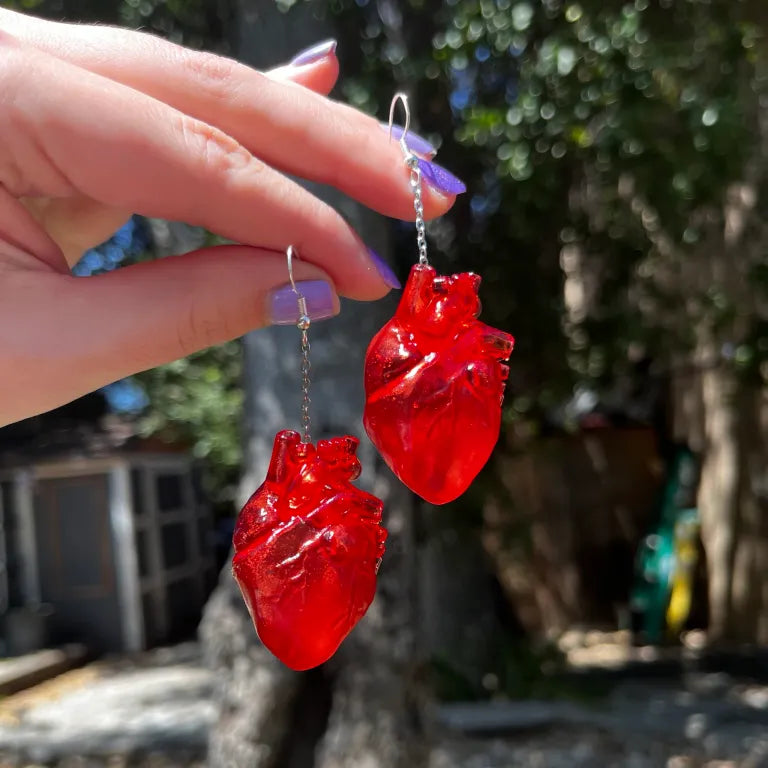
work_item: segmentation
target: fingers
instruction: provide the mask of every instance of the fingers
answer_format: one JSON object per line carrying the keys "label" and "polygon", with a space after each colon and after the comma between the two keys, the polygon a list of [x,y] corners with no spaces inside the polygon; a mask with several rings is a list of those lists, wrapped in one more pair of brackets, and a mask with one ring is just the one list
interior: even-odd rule
{"label": "fingers", "polygon": [[[57,56],[150,95],[197,119],[220,128],[265,162],[288,173],[336,187],[366,205],[386,215],[413,220],[413,202],[401,150],[374,119],[347,106],[332,101],[293,82],[266,76],[228,59],[188,50],[148,35],[112,28],[64,25],[34,20],[8,12],[1,12],[0,21],[20,37]],[[463,187],[459,180],[427,165],[423,170],[425,216],[431,218],[445,213]],[[313,79],[304,71],[295,80]],[[335,61],[332,51],[326,57]]]}
{"label": "fingers", "polygon": [[[252,329],[272,323],[292,323],[298,318],[296,299],[288,286],[285,255],[242,246],[223,246],[123,268],[107,274],[86,278],[15,271],[4,278],[0,291],[0,318],[30,317],[23,327],[13,320],[0,323],[0,345],[3,349],[4,375],[0,385],[0,423],[5,424],[55,407],[115,380],[239,336]],[[326,273],[301,259],[293,263],[298,288],[306,295],[310,316],[315,320],[338,313],[338,298]],[[28,307],[47,303],[55,295],[57,311],[29,314]],[[56,380],[56,387],[42,385]]]}
{"label": "fingers", "polygon": [[22,178],[22,188],[31,183],[36,193],[56,197],[86,196],[117,209],[202,226],[229,239],[282,252],[290,243],[296,246],[304,259],[325,268],[342,295],[360,299],[376,299],[390,289],[367,248],[336,211],[250,154],[231,137],[133,89],[35,51],[11,46],[1,50],[0,87],[5,103],[0,118],[0,183],[4,169],[3,154],[19,165],[32,180]]}

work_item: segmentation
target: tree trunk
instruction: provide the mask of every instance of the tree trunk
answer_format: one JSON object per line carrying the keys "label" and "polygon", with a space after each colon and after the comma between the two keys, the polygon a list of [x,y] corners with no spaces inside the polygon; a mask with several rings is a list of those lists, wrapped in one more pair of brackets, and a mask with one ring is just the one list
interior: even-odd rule
{"label": "tree trunk", "polygon": [[425,758],[418,753],[416,698],[416,674],[418,666],[415,654],[413,567],[411,524],[412,497],[387,470],[378,476],[374,488],[376,494],[386,499],[385,522],[389,532],[385,557],[379,573],[377,597],[368,614],[338,654],[339,671],[334,688],[332,705],[327,730],[319,746],[315,768],[398,768],[402,766],[419,766]]}
{"label": "tree trunk", "polygon": [[768,641],[768,501],[764,488],[768,454],[766,439],[766,396],[764,390],[740,381],[730,364],[717,360],[712,344],[700,349],[699,359],[706,361],[700,376],[704,448],[701,481],[698,496],[703,543],[706,554],[709,591],[709,635],[714,642],[764,643]]}
{"label": "tree trunk", "polygon": [[206,662],[216,673],[215,694],[220,710],[218,724],[212,729],[209,742],[208,765],[212,768],[277,768],[277,759],[282,749],[295,698],[299,689],[299,677],[279,662],[260,644],[228,564],[223,571],[218,585],[208,602],[200,629],[200,637]]}
{"label": "tree trunk", "polygon": [[[311,327],[312,400],[313,440],[349,432],[363,438],[358,453],[364,470],[359,484],[385,501],[384,522],[389,532],[387,550],[378,577],[377,597],[367,614],[326,667],[333,684],[325,732],[309,734],[303,721],[292,734],[292,725],[304,705],[316,714],[317,704],[304,701],[317,679],[289,672],[261,646],[227,566],[206,611],[200,635],[217,675],[221,717],[211,736],[209,760],[210,768],[289,768],[343,768],[395,768],[418,765],[412,746],[416,743],[411,701],[412,682],[415,662],[412,516],[414,497],[396,481],[367,440],[362,429],[364,352],[371,337],[393,313],[398,296],[373,304],[343,302],[341,317]],[[245,458],[242,500],[263,481],[276,430],[299,427],[300,387],[298,330],[290,327],[265,329],[248,335],[245,341]],[[310,4],[297,4],[289,14],[281,13],[273,3],[241,4],[233,49],[240,59],[261,67],[287,60],[297,51],[328,34],[313,18]],[[365,211],[336,192],[311,186],[311,191],[340,209],[369,245],[386,254],[389,230],[384,219]]]}
{"label": "tree trunk", "polygon": [[753,387],[742,386],[739,397],[739,411],[741,447],[740,460],[739,516],[731,590],[731,622],[728,634],[735,640],[745,640],[762,644],[768,643],[768,495],[766,491],[766,474],[768,470],[768,456],[766,392]]}
{"label": "tree trunk", "polygon": [[[702,530],[702,538],[707,556],[709,599],[709,629],[712,639],[722,639],[726,637],[731,617],[730,597],[735,557],[740,484],[738,418],[735,394],[736,385],[732,375],[722,363],[709,364],[700,375],[703,413],[704,450],[698,499]],[[702,358],[712,360],[713,355],[705,353]]]}
{"label": "tree trunk", "polygon": [[[319,768],[416,766],[412,748],[415,742],[411,698],[414,663],[412,496],[395,481],[366,439],[358,450],[364,469],[360,484],[385,502],[385,524],[389,531],[386,554],[379,575],[377,597],[368,613],[327,666],[335,679],[327,729],[314,764]],[[284,740],[301,740],[304,734],[290,734],[292,706],[300,689],[301,676],[291,673],[262,648],[227,567],[205,613],[201,634],[209,662],[216,668],[222,714],[211,738],[209,766],[272,768],[279,755],[286,755]],[[361,376],[365,346],[370,336],[392,310],[392,300],[379,307],[346,303],[341,318],[311,328],[313,376],[312,392],[315,439],[347,432],[363,436],[360,421],[363,403]],[[298,331],[292,328],[277,328],[252,333],[245,339],[247,460],[243,497],[262,481],[275,430],[299,424],[299,374]],[[303,743],[304,752],[314,747]]]}

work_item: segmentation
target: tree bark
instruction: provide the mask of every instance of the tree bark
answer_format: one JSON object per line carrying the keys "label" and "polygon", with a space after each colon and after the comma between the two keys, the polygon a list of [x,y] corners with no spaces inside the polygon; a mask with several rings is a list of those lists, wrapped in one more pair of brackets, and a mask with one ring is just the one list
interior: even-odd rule
{"label": "tree bark", "polygon": [[294,702],[299,688],[299,677],[279,662],[260,644],[228,564],[222,572],[219,584],[209,600],[200,629],[200,637],[206,663],[215,671],[215,695],[220,708],[218,722],[211,732],[209,741],[208,764],[211,768],[278,768],[277,759],[282,749]]}
{"label": "tree bark", "polygon": [[767,453],[765,442],[765,393],[741,383],[724,364],[702,373],[702,386],[706,448],[698,500],[701,517],[703,542],[706,553],[709,585],[710,637],[715,642],[768,643],[768,503],[764,489]]}
{"label": "tree bark", "polygon": [[768,643],[768,499],[765,493],[766,473],[768,469],[768,452],[765,439],[766,433],[765,393],[755,388],[743,386],[739,396],[740,467],[739,516],[730,596],[731,606],[731,622],[727,633],[736,640],[748,639],[759,644]]}
{"label": "tree bark", "polygon": [[765,388],[739,378],[731,363],[720,358],[718,345],[712,340],[700,342],[696,361],[699,368],[703,460],[698,499],[703,544],[707,560],[710,639],[716,643],[768,643],[768,498],[765,475],[768,464],[768,413]]}
{"label": "tree bark", "polygon": [[[315,754],[312,765],[321,768],[395,768],[418,765],[411,697],[415,658],[412,514],[415,498],[398,483],[375,452],[362,430],[364,354],[370,339],[395,310],[397,295],[375,304],[343,303],[340,317],[311,327],[312,400],[313,440],[350,432],[362,438],[358,454],[364,469],[359,484],[385,501],[384,523],[389,532],[385,556],[379,573],[377,595],[372,607],[327,666],[334,679],[327,727],[318,744],[303,744],[301,754]],[[304,730],[291,734],[292,704],[301,698],[300,676],[285,669],[261,647],[227,567],[207,609],[201,636],[218,679],[221,716],[211,736],[209,760],[210,768],[282,768],[300,762],[290,742],[310,739]],[[291,327],[264,329],[245,337],[245,458],[242,500],[263,481],[276,430],[299,426],[300,387],[298,331]],[[233,49],[239,58],[260,67],[287,60],[297,51],[330,32],[315,21],[311,4],[298,4],[288,13],[281,13],[273,3],[241,4]],[[333,191],[308,185],[315,194],[339,208],[368,244],[386,254],[389,230],[385,221]],[[301,768],[311,768],[302,757]]]}
{"label": "tree bark", "polygon": [[342,648],[336,661],[339,668],[327,730],[318,748],[315,768],[395,768],[421,765],[423,756],[418,753],[416,693],[417,660],[415,654],[412,515],[412,496],[387,470],[376,477],[374,492],[385,500],[385,522],[389,532],[385,557],[379,573],[376,599],[367,615]]}
{"label": "tree bark", "polygon": [[[731,588],[734,572],[739,506],[739,490],[740,482],[738,421],[735,382],[732,375],[722,363],[711,363],[701,372],[700,381],[702,396],[704,449],[698,500],[703,542],[707,556],[709,601],[709,631],[713,639],[725,639],[731,620]],[[712,349],[708,344],[702,356],[704,360],[713,360]]]}
{"label": "tree bark", "polygon": [[[319,768],[417,766],[413,751],[415,729],[412,715],[411,694],[415,665],[412,516],[413,496],[398,484],[366,439],[358,451],[365,470],[360,484],[385,501],[385,525],[390,531],[374,604],[329,665],[335,677],[328,728],[320,745],[315,765]],[[289,731],[292,704],[299,689],[300,677],[286,669],[261,647],[228,567],[207,608],[201,632],[208,659],[217,673],[222,714],[211,738],[209,761],[210,766],[253,766],[271,768]],[[312,347],[314,439],[347,432],[363,436],[360,421],[363,402],[361,376],[366,342],[393,307],[346,305],[340,319],[309,330]],[[275,430],[299,424],[298,332],[292,327],[255,332],[246,338],[247,465],[243,496],[254,489],[263,478]]]}
{"label": "tree bark", "polygon": [[[316,764],[320,768],[417,766],[412,747],[416,743],[411,701],[415,662],[412,514],[414,497],[396,481],[367,440],[362,441],[359,452],[364,469],[360,484],[385,502],[384,522],[389,532],[375,603],[328,666],[336,675],[327,731],[319,747]],[[281,666],[260,644],[227,566],[206,610],[200,634],[210,663],[216,671],[222,715],[211,736],[209,766],[273,768],[289,730],[293,703],[300,686],[300,677]],[[393,311],[393,299],[376,305],[345,303],[341,317],[310,328],[312,371],[313,440],[348,432],[364,437],[360,419],[363,410],[362,369],[367,341]],[[243,499],[263,480],[275,430],[298,425],[300,397],[298,334],[295,328],[273,328],[252,333],[245,339],[246,447]]]}

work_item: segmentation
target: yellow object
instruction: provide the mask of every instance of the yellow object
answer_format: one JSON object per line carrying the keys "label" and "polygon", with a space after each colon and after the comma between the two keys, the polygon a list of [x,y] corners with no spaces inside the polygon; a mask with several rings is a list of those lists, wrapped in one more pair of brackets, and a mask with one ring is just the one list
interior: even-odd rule
{"label": "yellow object", "polygon": [[676,524],[674,537],[675,567],[671,580],[671,591],[666,613],[667,628],[670,635],[677,637],[681,632],[690,613],[692,602],[695,570],[698,560],[698,540],[699,524],[695,518],[689,517],[681,520]]}

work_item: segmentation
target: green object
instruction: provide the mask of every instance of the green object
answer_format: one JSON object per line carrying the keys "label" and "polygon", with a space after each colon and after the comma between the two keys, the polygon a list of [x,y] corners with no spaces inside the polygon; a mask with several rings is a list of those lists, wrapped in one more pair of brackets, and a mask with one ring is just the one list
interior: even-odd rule
{"label": "green object", "polygon": [[694,455],[687,449],[679,449],[669,470],[659,506],[659,519],[655,529],[643,539],[637,552],[635,581],[630,600],[630,608],[645,639],[651,643],[660,643],[669,631],[678,632],[684,624],[690,610],[692,595],[693,574],[697,558],[698,510],[691,505],[696,493],[698,465]]}

